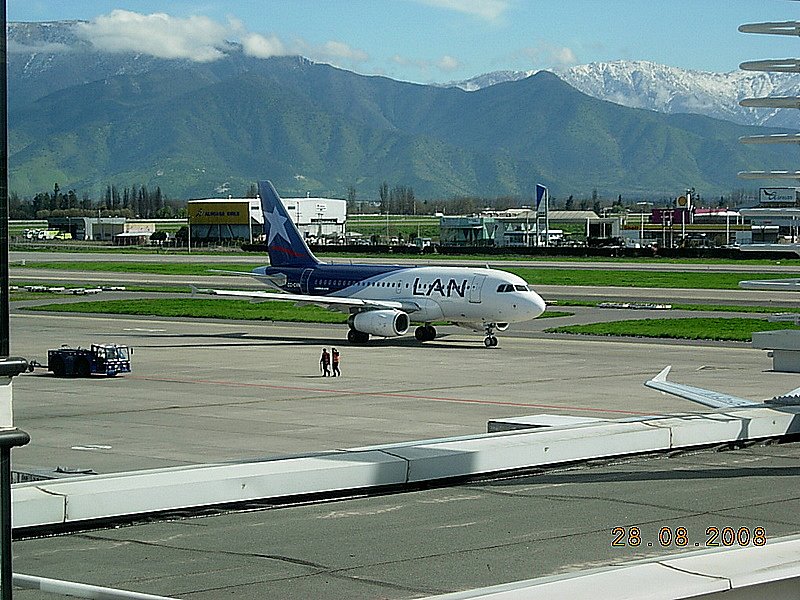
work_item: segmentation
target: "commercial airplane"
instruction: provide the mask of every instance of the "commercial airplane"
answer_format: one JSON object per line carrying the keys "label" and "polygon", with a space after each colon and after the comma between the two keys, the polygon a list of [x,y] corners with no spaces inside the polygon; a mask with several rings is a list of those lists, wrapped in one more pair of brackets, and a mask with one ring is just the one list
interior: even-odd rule
{"label": "commercial airplane", "polygon": [[416,340],[432,341],[437,335],[431,322],[444,321],[485,333],[485,347],[495,347],[498,342],[493,331],[504,331],[510,323],[534,319],[545,311],[545,302],[521,277],[503,271],[487,268],[349,264],[328,264],[320,262],[311,252],[287,212],[271,182],[261,180],[259,187],[270,265],[256,268],[248,274],[281,293],[255,291],[195,290],[201,293],[266,300],[293,301],[299,305],[312,304],[349,313],[348,342],[365,344],[371,336],[394,337],[406,334],[412,321],[420,324],[415,331]]}
{"label": "commercial airplane", "polygon": [[795,389],[783,395],[774,397],[760,402],[750,400],[723,393],[669,381],[666,379],[672,367],[668,366],[656,376],[644,384],[645,386],[711,407],[720,409],[735,408],[775,408],[800,406],[800,388]]}

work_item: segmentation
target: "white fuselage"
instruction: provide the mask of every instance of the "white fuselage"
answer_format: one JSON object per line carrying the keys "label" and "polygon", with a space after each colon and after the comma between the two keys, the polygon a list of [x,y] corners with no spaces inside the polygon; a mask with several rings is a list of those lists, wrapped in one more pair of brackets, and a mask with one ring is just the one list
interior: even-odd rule
{"label": "white fuselage", "polygon": [[407,309],[412,320],[418,322],[427,322],[443,320],[459,323],[491,322],[502,323],[526,321],[537,317],[545,310],[545,304],[541,297],[530,289],[523,279],[513,274],[493,269],[454,267],[413,267],[385,273],[362,280],[336,291],[333,295],[365,299],[401,302]]}

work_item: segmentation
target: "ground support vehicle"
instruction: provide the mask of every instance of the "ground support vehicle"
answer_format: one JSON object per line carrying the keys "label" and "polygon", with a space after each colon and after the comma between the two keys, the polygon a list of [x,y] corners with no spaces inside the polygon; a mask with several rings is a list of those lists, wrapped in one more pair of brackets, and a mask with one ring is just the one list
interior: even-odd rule
{"label": "ground support vehicle", "polygon": [[48,350],[48,362],[47,367],[56,377],[87,377],[93,374],[99,374],[113,377],[120,373],[131,373],[131,361],[132,349],[127,346],[114,344],[92,344],[90,348],[73,348],[65,345],[60,348]]}

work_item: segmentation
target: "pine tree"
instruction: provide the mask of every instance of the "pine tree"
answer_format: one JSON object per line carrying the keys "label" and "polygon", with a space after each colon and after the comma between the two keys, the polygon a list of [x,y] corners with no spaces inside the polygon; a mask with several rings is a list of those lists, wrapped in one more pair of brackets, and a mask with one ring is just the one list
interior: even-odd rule
{"label": "pine tree", "polygon": [[159,186],[157,186],[153,196],[153,214],[150,216],[158,216],[162,212],[164,205],[163,200],[162,193]]}
{"label": "pine tree", "polygon": [[119,209],[121,204],[121,200],[119,192],[116,186],[112,184],[111,189],[111,208],[115,211]]}
{"label": "pine tree", "polygon": [[390,199],[388,183],[385,181],[379,186],[380,208],[381,213],[388,213],[390,206]]}

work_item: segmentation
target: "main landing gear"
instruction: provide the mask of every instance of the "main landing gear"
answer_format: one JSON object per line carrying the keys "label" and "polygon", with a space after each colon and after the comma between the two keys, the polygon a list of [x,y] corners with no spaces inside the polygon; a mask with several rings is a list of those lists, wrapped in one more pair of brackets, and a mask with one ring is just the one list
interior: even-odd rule
{"label": "main landing gear", "polygon": [[348,341],[353,344],[363,344],[368,342],[369,338],[369,334],[354,329],[350,329],[347,336]]}
{"label": "main landing gear", "polygon": [[486,338],[484,339],[484,343],[487,348],[492,348],[498,346],[498,339],[493,335],[495,324],[493,323],[486,323],[484,327],[486,335]]}
{"label": "main landing gear", "polygon": [[422,342],[429,341],[433,341],[436,336],[436,329],[429,324],[425,324],[427,325],[417,327],[415,330],[415,337],[418,341]]}

